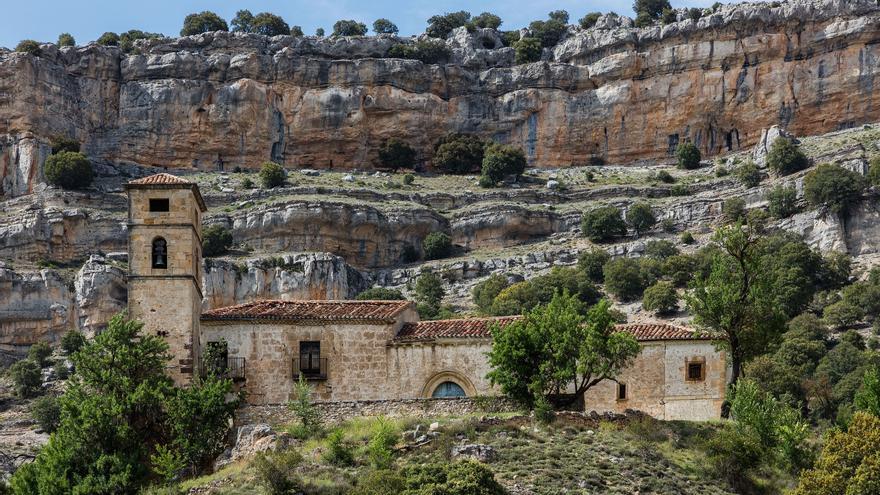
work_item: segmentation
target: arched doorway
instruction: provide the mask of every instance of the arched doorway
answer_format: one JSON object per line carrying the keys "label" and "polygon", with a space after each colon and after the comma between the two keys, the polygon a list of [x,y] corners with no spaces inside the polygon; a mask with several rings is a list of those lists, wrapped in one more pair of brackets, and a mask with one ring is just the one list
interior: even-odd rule
{"label": "arched doorway", "polygon": [[462,387],[456,383],[451,381],[446,381],[440,383],[434,390],[432,393],[432,398],[447,398],[466,397],[466,393]]}
{"label": "arched doorway", "polygon": [[476,395],[476,390],[471,381],[463,374],[453,371],[443,371],[435,374],[428,380],[423,388],[421,396],[429,398],[441,398],[470,397]]}

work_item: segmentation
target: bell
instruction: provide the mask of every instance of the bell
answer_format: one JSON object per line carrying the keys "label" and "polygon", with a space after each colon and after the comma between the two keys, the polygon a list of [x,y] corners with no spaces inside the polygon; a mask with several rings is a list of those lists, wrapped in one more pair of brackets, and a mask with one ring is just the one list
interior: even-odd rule
{"label": "bell", "polygon": [[165,261],[165,257],[160,253],[158,253],[156,259],[156,265],[159,266],[165,266],[166,262]]}

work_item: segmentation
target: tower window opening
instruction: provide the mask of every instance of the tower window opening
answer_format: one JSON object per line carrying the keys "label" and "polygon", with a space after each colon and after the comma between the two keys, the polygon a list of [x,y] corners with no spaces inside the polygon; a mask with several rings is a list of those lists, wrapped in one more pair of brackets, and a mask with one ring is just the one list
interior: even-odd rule
{"label": "tower window opening", "polygon": [[157,269],[166,269],[168,261],[167,258],[167,244],[164,238],[159,237],[153,240],[152,247],[152,268]]}
{"label": "tower window opening", "polygon": [[168,198],[149,198],[149,212],[170,212],[170,203]]}

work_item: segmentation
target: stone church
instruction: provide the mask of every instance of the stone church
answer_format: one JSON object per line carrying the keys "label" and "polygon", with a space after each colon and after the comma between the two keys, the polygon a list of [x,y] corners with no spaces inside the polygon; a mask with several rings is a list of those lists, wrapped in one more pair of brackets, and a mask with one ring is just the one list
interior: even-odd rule
{"label": "stone church", "polygon": [[[196,184],[169,174],[158,174],[129,182],[126,186],[128,194],[129,315],[144,322],[144,331],[161,336],[168,342],[172,358],[168,371],[177,384],[185,385],[211,362],[237,383],[251,404],[281,404],[290,398],[294,383],[302,377],[309,382],[321,400],[336,401],[473,396],[499,394],[486,378],[489,367],[486,355],[491,346],[490,329],[496,325],[503,327],[519,317],[475,318],[421,322],[412,301],[261,300],[202,312],[201,223],[206,207]],[[622,412],[627,409],[638,409],[661,419],[718,419],[729,373],[724,353],[716,350],[709,339],[684,328],[661,323],[621,325],[621,329],[634,335],[643,347],[641,353],[616,381],[604,381],[585,394],[586,410]]]}

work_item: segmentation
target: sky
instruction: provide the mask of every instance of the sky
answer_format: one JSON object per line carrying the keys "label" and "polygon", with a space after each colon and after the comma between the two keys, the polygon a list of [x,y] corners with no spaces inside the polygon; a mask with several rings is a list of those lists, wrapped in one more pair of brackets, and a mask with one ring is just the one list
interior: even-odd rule
{"label": "sky", "polygon": [[[238,9],[248,9],[253,13],[267,11],[282,16],[288,24],[301,26],[306,34],[314,34],[316,28],[323,27],[329,35],[335,20],[354,19],[371,26],[375,19],[385,17],[396,23],[402,36],[424,32],[427,18],[438,13],[466,10],[475,15],[484,11],[495,13],[503,19],[502,29],[513,29],[526,26],[531,20],[544,19],[550,10],[565,9],[570,13],[572,24],[589,11],[614,12],[632,16],[632,0],[493,0],[489,1],[439,0],[237,0],[233,2],[225,0],[0,0],[0,45],[12,49],[21,39],[33,39],[43,42],[56,42],[59,33],[70,32],[79,45],[86,44],[107,31],[121,32],[134,29],[174,36],[178,35],[184,18],[188,13],[211,10],[230,21]],[[671,0],[674,7],[710,6],[715,0]]]}

